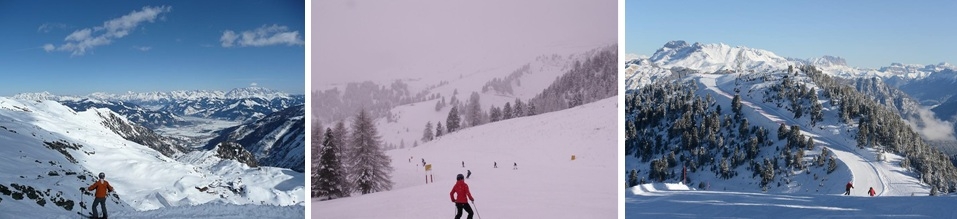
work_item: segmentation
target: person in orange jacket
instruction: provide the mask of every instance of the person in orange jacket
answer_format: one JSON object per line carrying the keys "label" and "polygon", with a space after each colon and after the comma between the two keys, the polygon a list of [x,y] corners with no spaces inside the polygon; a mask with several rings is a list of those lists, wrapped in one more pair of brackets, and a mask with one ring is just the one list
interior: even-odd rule
{"label": "person in orange jacket", "polygon": [[871,196],[875,196],[876,192],[873,188],[874,187],[870,187],[869,191],[868,192],[869,195]]}
{"label": "person in orange jacket", "polygon": [[[462,174],[458,174],[456,178],[457,180],[450,193],[450,197],[453,203],[455,203],[457,210],[456,219],[460,219],[462,215],[463,208],[468,214],[468,219],[472,219],[473,212],[471,207],[468,203],[469,200],[474,201],[474,199],[470,193],[468,185],[464,182],[464,178],[465,178]],[[457,197],[453,194],[458,193]],[[466,196],[468,199],[467,201]]]}
{"label": "person in orange jacket", "polygon": [[103,213],[103,217],[101,218],[107,219],[107,210],[105,204],[106,197],[108,192],[113,192],[113,188],[105,178],[105,173],[102,172],[98,174],[99,178],[95,183],[88,187],[88,191],[95,191],[95,198],[92,207],[92,216],[97,219],[97,211],[96,206],[99,205]]}

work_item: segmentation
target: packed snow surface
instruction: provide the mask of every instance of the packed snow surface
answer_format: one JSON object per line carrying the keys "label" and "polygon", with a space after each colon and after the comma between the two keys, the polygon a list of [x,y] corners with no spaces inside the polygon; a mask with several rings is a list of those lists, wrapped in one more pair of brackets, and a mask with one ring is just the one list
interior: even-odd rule
{"label": "packed snow surface", "polygon": [[[617,150],[617,96],[570,109],[528,117],[523,117],[470,128],[442,136],[436,140],[411,148],[388,151],[394,169],[392,179],[395,183],[394,190],[325,201],[312,200],[312,218],[452,218],[455,208],[448,195],[455,182],[455,176],[471,170],[473,178],[466,179],[475,200],[473,207],[482,218],[617,218]],[[431,173],[424,172],[422,159],[433,166]],[[492,167],[495,161],[499,168]],[[512,169],[517,162],[518,168]]]}
{"label": "packed snow surface", "polygon": [[839,194],[791,194],[693,190],[681,184],[670,184],[656,183],[636,186],[629,189],[625,196],[625,218],[837,218],[956,218],[957,214],[948,203],[952,203],[957,200],[955,196],[931,197],[925,195],[909,196],[900,196],[856,197],[864,196],[865,190],[853,191],[854,195],[850,197]]}

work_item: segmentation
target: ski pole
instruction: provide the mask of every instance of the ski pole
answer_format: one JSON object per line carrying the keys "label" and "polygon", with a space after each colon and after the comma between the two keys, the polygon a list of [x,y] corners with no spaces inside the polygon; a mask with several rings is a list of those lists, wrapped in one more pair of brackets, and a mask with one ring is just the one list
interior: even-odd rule
{"label": "ski pole", "polygon": [[475,205],[475,209],[474,210],[479,219],[481,219],[481,217],[478,211],[477,206],[477,204],[476,206],[473,199],[472,203],[474,207]]}

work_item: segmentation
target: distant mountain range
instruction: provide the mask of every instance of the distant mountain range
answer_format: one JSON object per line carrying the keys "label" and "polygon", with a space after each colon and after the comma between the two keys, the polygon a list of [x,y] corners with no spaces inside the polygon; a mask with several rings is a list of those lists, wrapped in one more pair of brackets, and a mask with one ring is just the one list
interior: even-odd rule
{"label": "distant mountain range", "polygon": [[892,84],[900,86],[914,80],[920,80],[939,73],[945,73],[943,77],[953,80],[957,79],[957,74],[953,74],[957,67],[948,63],[943,63],[928,65],[921,65],[893,63],[889,66],[876,69],[864,68],[849,66],[844,58],[836,56],[826,55],[819,58],[804,59],[780,56],[770,51],[740,46],[733,47],[722,43],[715,44],[689,43],[680,40],[668,42],[650,57],[638,57],[627,61],[627,66],[638,65],[652,66],[663,69],[670,69],[674,67],[679,67],[691,69],[706,73],[721,72],[759,71],[777,69],[785,69],[790,65],[814,65],[825,73],[844,78],[879,77],[897,82]]}
{"label": "distant mountain range", "polygon": [[129,92],[122,94],[116,94],[97,92],[84,96],[56,95],[48,92],[30,93],[23,93],[15,95],[14,98],[19,99],[42,100],[54,100],[56,101],[69,100],[94,99],[106,101],[119,101],[130,102],[145,105],[163,104],[172,101],[182,100],[215,99],[236,99],[257,98],[269,100],[280,98],[296,98],[303,95],[292,95],[262,87],[247,87],[245,88],[236,88],[229,91],[205,90],[186,90],[163,92]]}
{"label": "distant mountain range", "polygon": [[268,114],[305,103],[305,95],[292,95],[261,87],[235,88],[227,92],[202,90],[182,91],[111,94],[99,92],[84,96],[57,95],[46,92],[17,94],[12,98],[31,100],[52,100],[60,102],[78,111],[84,111],[90,108],[108,108],[127,117],[131,120],[149,128],[176,126],[186,124],[179,116],[188,116],[235,121],[249,121],[261,118]]}

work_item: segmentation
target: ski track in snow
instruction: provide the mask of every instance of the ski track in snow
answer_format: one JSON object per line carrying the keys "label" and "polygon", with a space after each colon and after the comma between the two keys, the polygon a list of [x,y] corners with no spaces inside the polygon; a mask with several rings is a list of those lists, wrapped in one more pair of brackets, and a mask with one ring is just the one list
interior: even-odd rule
{"label": "ski track in snow", "polygon": [[[860,150],[847,141],[848,136],[833,133],[827,133],[828,130],[815,128],[801,129],[803,135],[814,137],[817,147],[828,147],[836,157],[850,169],[852,175],[850,180],[855,187],[852,191],[852,196],[866,196],[867,188],[874,183],[879,183],[875,190],[879,196],[909,196],[926,189],[918,185],[916,181],[890,166],[864,157],[871,157],[876,159],[876,155],[868,156],[863,155]],[[752,110],[768,121],[777,124],[784,123],[785,125],[802,123],[792,118],[782,118],[775,115],[787,115],[774,107],[769,106],[763,103],[756,103],[749,101],[746,95],[742,95],[741,104],[748,106],[745,110]],[[733,95],[723,90],[734,87],[732,83],[734,75],[701,74],[699,83],[715,94],[731,99]],[[718,78],[726,79],[723,87],[718,85]],[[890,162],[897,159],[890,159],[900,157],[887,153]],[[891,174],[894,177],[886,177]]]}

